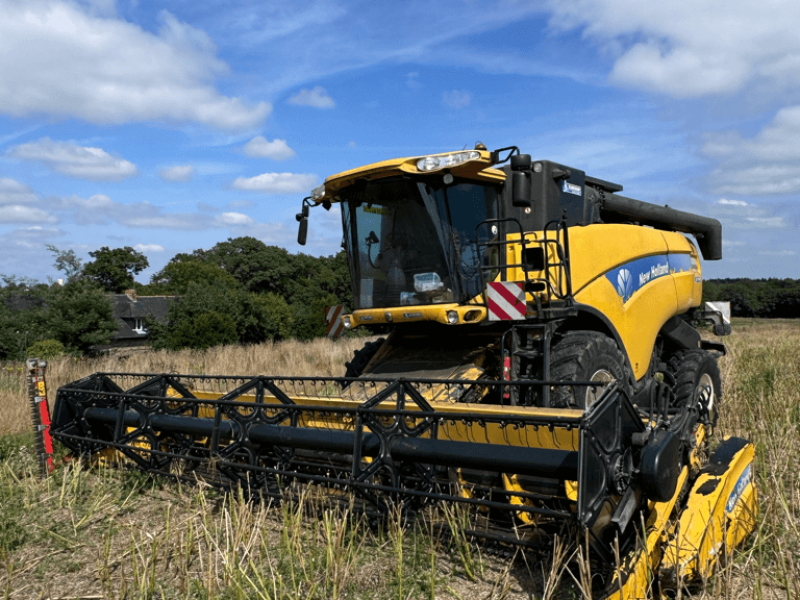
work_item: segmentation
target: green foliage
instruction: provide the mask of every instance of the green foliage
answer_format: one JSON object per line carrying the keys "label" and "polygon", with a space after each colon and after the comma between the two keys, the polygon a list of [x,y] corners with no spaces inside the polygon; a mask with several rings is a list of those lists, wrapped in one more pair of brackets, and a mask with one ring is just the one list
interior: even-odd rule
{"label": "green foliage", "polygon": [[267,246],[262,242],[252,237],[229,238],[226,242],[220,242],[208,251],[206,260],[217,265],[236,278],[242,286],[253,292],[271,292],[286,296],[285,285],[292,275],[292,256],[285,249],[273,246]]}
{"label": "green foliage", "polygon": [[85,277],[100,284],[106,291],[114,293],[121,293],[126,289],[132,288],[134,284],[134,276],[149,266],[148,258],[130,247],[111,249],[103,247],[96,251],[89,253],[95,260],[86,264],[82,270]]}
{"label": "green foliage", "polygon": [[178,294],[181,298],[170,312],[168,327],[161,328],[156,324],[150,331],[157,347],[179,348],[188,338],[176,335],[180,328],[194,328],[194,320],[204,312],[217,312],[231,316],[235,323],[239,343],[251,343],[293,337],[306,340],[325,335],[324,307],[339,304],[353,306],[349,270],[345,253],[341,252],[335,256],[317,258],[302,254],[291,254],[285,249],[267,245],[253,237],[240,237],[221,242],[210,249],[175,255],[167,266],[153,277],[146,293]]}
{"label": "green foliage", "polygon": [[88,281],[78,280],[69,283],[62,288],[54,285],[54,292],[49,300],[49,309],[47,313],[47,329],[51,337],[61,342],[69,352],[86,353],[92,346],[108,344],[118,328],[114,315],[111,299],[100,288]]}
{"label": "green foliage", "polygon": [[756,279],[727,279],[709,280],[704,282],[703,293],[703,301],[727,301],[731,303],[732,316],[739,317],[784,318],[800,318],[800,279]]}
{"label": "green foliage", "polygon": [[26,348],[37,341],[55,337],[51,335],[47,325],[49,309],[48,302],[51,296],[60,290],[60,286],[54,286],[52,291],[47,286],[37,285],[30,286],[26,285],[11,284],[0,290],[0,359],[13,360],[24,360]]}
{"label": "green foliage", "polygon": [[64,346],[60,341],[53,339],[48,339],[46,340],[37,341],[27,348],[26,355],[29,358],[37,358],[49,360],[55,358],[64,354],[66,350]]}
{"label": "green foliage", "polygon": [[239,287],[239,282],[234,277],[217,265],[198,260],[171,262],[151,278],[151,285],[157,288],[161,294],[172,295],[184,295],[192,283],[199,282],[217,287],[234,288]]}
{"label": "green foliage", "polygon": [[204,349],[219,345],[232,344],[238,342],[238,335],[235,321],[226,314],[213,311],[201,313],[191,320],[183,320],[178,323],[170,337],[170,347]]}
{"label": "green foliage", "polygon": [[[247,292],[240,287],[223,287],[204,282],[190,284],[185,292],[170,306],[167,325],[162,328],[156,327],[150,331],[154,346],[172,349],[187,347],[208,347],[206,340],[214,341],[214,345],[221,343],[258,343],[268,340],[278,340],[291,335],[291,309],[281,297],[274,294],[259,295]],[[219,333],[210,331],[206,334],[200,331],[202,327],[219,329]],[[222,321],[215,317],[201,318],[205,315],[222,315],[227,319]]]}

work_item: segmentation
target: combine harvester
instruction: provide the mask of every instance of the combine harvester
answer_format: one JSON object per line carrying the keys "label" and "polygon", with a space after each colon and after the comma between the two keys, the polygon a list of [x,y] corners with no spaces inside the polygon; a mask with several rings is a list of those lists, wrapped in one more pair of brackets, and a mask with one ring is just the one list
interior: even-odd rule
{"label": "combine harvester", "polygon": [[303,201],[298,242],[305,244],[310,207],[340,207],[356,310],[341,317],[345,328],[390,325],[392,334],[356,353],[344,378],[252,376],[248,377],[98,373],[58,390],[53,435],[78,455],[121,456],[147,472],[192,480],[201,475],[224,487],[242,486],[252,496],[291,498],[301,483],[340,501],[347,490],[368,510],[379,514],[398,504],[411,511],[435,501],[470,505],[475,526],[469,534],[548,551],[556,534],[589,546],[596,596],[639,599],[711,575],[718,560],[753,531],[757,508],[753,474],[754,445],[740,438],[726,438],[709,453],[721,392],[718,358],[726,353],[723,344],[702,340],[695,326],[709,322],[718,336],[731,332],[728,316],[713,307],[701,308],[701,259],[721,259],[721,225],[714,220],[623,197],[621,186],[550,161],[534,161],[515,147],[490,152],[479,143],[474,150],[384,161],[332,176]]}

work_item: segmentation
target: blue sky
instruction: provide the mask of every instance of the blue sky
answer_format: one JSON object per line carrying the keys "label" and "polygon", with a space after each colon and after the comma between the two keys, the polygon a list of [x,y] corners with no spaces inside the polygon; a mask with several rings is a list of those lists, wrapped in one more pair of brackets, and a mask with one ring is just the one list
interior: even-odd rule
{"label": "blue sky", "polygon": [[[535,158],[553,159],[625,186],[625,195],[719,218],[724,226],[724,260],[705,264],[705,277],[800,277],[800,35],[800,2],[767,0],[756,10],[746,1],[675,0],[669,3],[638,0],[499,1],[329,0],[206,3],[127,0],[0,0],[0,274],[43,278],[59,276],[45,244],[73,250],[83,259],[101,246],[134,246],[150,259],[151,268],[138,277],[145,282],[175,254],[211,246],[230,237],[249,235],[297,253],[295,215],[304,196],[331,174],[378,160],[472,147],[479,139],[491,149],[515,144]],[[305,253],[335,254],[341,239],[339,214],[313,211]]]}

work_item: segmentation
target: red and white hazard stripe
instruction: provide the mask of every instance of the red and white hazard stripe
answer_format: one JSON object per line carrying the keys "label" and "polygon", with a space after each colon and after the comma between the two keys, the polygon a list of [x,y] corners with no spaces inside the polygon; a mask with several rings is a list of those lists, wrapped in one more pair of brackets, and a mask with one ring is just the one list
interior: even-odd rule
{"label": "red and white hazard stripe", "polygon": [[487,288],[488,320],[492,321],[513,320],[521,320],[525,319],[527,308],[524,287],[522,283],[516,282],[489,282]]}
{"label": "red and white hazard stripe", "polygon": [[326,307],[326,321],[327,325],[326,329],[327,337],[335,339],[341,336],[344,331],[344,326],[340,317],[341,317],[344,312],[344,305],[334,305],[336,306]]}

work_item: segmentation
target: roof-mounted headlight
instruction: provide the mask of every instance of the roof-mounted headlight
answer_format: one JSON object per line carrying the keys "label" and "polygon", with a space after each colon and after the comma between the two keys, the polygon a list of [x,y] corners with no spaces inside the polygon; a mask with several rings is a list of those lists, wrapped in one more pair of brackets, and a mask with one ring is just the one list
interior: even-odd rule
{"label": "roof-mounted headlight", "polygon": [[430,172],[442,169],[454,167],[463,163],[481,158],[480,152],[476,151],[465,151],[436,156],[429,156],[419,159],[416,164],[418,170],[425,172]]}
{"label": "roof-mounted headlight", "polygon": [[314,201],[318,201],[322,199],[325,195],[325,188],[324,184],[313,189],[311,193],[311,197]]}

